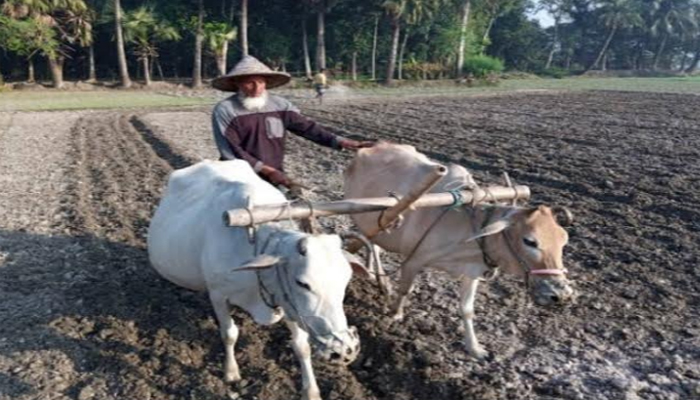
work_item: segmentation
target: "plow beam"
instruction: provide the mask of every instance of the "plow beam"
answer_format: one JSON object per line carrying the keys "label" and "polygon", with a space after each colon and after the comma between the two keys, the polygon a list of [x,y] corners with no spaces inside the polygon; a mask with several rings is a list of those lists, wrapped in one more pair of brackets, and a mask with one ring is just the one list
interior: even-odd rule
{"label": "plow beam", "polygon": [[[327,202],[303,203],[287,203],[271,205],[263,205],[250,209],[245,208],[229,210],[223,213],[224,225],[235,227],[248,226],[269,222],[292,219],[300,219],[312,217],[318,217],[382,211],[397,205],[401,200],[394,197],[378,197],[376,198],[358,198]],[[466,205],[492,201],[525,200],[530,198],[530,189],[526,186],[517,185],[512,187],[497,186],[461,191],[423,194],[410,205],[412,209],[455,205],[458,201]]]}

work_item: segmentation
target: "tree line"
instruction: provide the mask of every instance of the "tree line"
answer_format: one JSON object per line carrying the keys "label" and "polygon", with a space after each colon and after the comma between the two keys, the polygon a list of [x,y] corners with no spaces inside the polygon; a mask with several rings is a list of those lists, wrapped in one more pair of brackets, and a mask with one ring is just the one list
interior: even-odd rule
{"label": "tree line", "polygon": [[[130,0],[0,0],[0,77],[33,82],[38,78],[51,78],[55,87],[62,87],[64,78],[92,81],[101,80],[117,81],[126,88],[136,79],[148,86],[154,78],[188,78],[194,87],[202,86],[203,78],[224,74],[230,63],[249,53],[275,68],[310,77],[313,70],[328,68],[348,79],[379,80],[390,83],[394,79],[426,79],[460,77],[468,73],[504,68],[558,76],[595,69],[666,70],[694,72],[700,59],[700,0],[267,0],[153,0],[149,2]],[[554,24],[545,28],[531,17],[537,11],[548,14]]]}

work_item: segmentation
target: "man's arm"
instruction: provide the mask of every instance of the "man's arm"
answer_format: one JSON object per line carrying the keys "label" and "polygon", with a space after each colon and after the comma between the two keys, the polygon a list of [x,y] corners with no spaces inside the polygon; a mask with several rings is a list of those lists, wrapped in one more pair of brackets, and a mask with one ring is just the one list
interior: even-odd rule
{"label": "man's arm", "polygon": [[342,149],[340,142],[345,139],[330,132],[315,122],[301,115],[297,109],[293,107],[289,107],[291,108],[284,112],[284,121],[286,129],[297,135],[305,138],[321,145],[339,150]]}
{"label": "man's arm", "polygon": [[220,159],[225,160],[230,160],[238,158],[234,154],[230,144],[225,135],[227,129],[233,118],[232,113],[227,108],[228,104],[224,101],[219,103],[215,108],[212,114],[212,128],[216,145],[220,155]]}
{"label": "man's arm", "polygon": [[226,128],[224,135],[234,156],[233,159],[242,159],[248,162],[253,168],[256,173],[259,173],[264,165],[263,162],[245,150],[242,145],[242,138],[235,125],[235,122],[232,121]]}
{"label": "man's arm", "polygon": [[339,150],[344,149],[350,149],[355,150],[364,147],[371,147],[374,142],[360,142],[342,137],[334,134],[330,132],[315,122],[307,118],[300,114],[299,110],[294,107],[290,104],[289,108],[284,112],[285,120],[285,127],[290,131],[296,134],[321,145]]}
{"label": "man's arm", "polygon": [[265,164],[260,160],[245,150],[241,145],[241,138],[239,132],[236,130],[235,123],[231,122],[226,129],[225,136],[235,157],[246,161],[253,167],[254,171],[270,182],[276,185],[282,185],[288,187],[292,187],[293,183],[284,173],[272,167]]}

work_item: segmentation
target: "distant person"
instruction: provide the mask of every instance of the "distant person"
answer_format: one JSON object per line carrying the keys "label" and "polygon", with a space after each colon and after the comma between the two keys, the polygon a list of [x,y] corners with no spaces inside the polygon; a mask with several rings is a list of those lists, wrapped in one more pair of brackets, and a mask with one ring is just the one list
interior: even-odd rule
{"label": "distant person", "polygon": [[317,93],[316,98],[320,100],[318,102],[322,104],[324,94],[327,87],[327,78],[325,74],[326,70],[322,68],[314,77],[313,80],[314,87]]}
{"label": "distant person", "polygon": [[213,111],[213,129],[215,141],[219,151],[221,160],[245,159],[261,177],[271,183],[293,189],[297,184],[284,173],[283,164],[285,149],[285,136],[287,129],[295,134],[321,145],[339,150],[345,149],[356,150],[365,147],[370,147],[375,143],[370,141],[356,141],[333,134],[313,121],[301,115],[298,109],[285,99],[269,94],[267,90],[285,85],[292,79],[288,73],[274,71],[252,56],[246,56],[226,75],[213,80],[213,86],[217,89],[237,93],[217,103]]}

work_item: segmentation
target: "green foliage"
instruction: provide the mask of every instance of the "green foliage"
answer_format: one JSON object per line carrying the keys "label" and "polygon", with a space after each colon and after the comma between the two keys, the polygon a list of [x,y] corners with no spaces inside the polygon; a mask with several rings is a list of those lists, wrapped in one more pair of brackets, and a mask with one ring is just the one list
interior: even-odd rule
{"label": "green foliage", "polygon": [[60,43],[57,39],[57,34],[55,30],[49,26],[34,19],[29,18],[20,20],[11,18],[6,16],[0,16],[0,47],[17,54],[26,58],[30,58],[37,53],[44,55],[54,54],[58,50]]}
{"label": "green foliage", "polygon": [[471,74],[478,78],[483,78],[492,73],[501,73],[504,69],[504,63],[499,59],[484,55],[477,55],[467,58],[464,63],[463,69],[466,74]]}
{"label": "green foliage", "polygon": [[291,57],[292,53],[291,39],[288,36],[280,34],[273,30],[265,31],[265,40],[259,41],[255,49],[262,55],[261,59],[274,69],[281,69],[283,65],[287,63]]}
{"label": "green foliage", "polygon": [[435,79],[442,73],[446,72],[446,67],[440,63],[421,62],[412,58],[403,64],[403,73],[407,79]]}
{"label": "green foliage", "polygon": [[[479,69],[483,63],[476,55],[485,54],[501,60],[506,69],[534,72],[544,76],[559,78],[594,65],[611,69],[640,70],[658,68],[664,71],[694,70],[690,62],[700,46],[700,0],[472,0],[466,38],[465,57]],[[403,75],[409,79],[438,78],[454,73],[461,30],[461,12],[466,0],[249,0],[248,33],[251,54],[276,68],[285,66],[295,73],[304,69],[300,23],[306,22],[312,58],[317,44],[316,17],[319,10],[325,10],[325,41],[328,65],[348,74],[351,59],[355,55],[359,74],[370,73],[375,18],[379,15],[376,69],[381,73],[386,70],[392,44],[391,33],[392,23],[401,27],[401,45],[406,32],[411,31],[405,46]],[[66,73],[76,79],[87,70],[87,50],[81,49],[95,39],[95,57],[98,71],[105,77],[116,73],[114,46],[105,45],[114,38],[113,0],[0,0],[2,19],[0,26],[0,46],[8,52],[2,63],[3,72],[9,77],[22,71],[28,55],[45,55],[66,60]],[[149,0],[150,7],[136,0],[123,0],[125,27],[131,50],[140,57],[160,56],[165,76],[189,76],[193,65],[194,37],[197,24],[198,2],[193,0]],[[205,0],[205,46],[216,56],[227,43],[231,62],[239,55],[235,28],[240,2],[236,0]],[[550,14],[558,25],[544,28],[531,19],[536,9]],[[210,75],[216,65],[205,59],[205,74]],[[161,21],[177,21],[178,30]],[[187,39],[175,44],[181,33]]]}
{"label": "green foliage", "polygon": [[217,22],[209,22],[204,24],[205,42],[207,46],[216,56],[223,52],[224,45],[236,39],[237,35],[237,28],[231,26],[227,23]]}
{"label": "green foliage", "polygon": [[140,58],[154,57],[158,55],[156,43],[164,41],[175,41],[180,39],[181,37],[178,31],[166,21],[161,19],[154,11],[152,7],[142,6],[125,14],[123,23],[124,33],[124,37],[126,41],[134,44],[136,48],[135,53]]}
{"label": "green foliage", "polygon": [[560,79],[567,77],[571,75],[571,71],[568,70],[563,68],[556,67],[552,67],[538,72],[538,75],[551,78]]}

